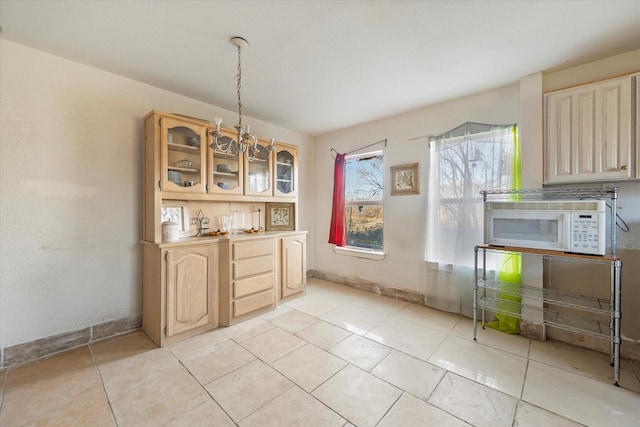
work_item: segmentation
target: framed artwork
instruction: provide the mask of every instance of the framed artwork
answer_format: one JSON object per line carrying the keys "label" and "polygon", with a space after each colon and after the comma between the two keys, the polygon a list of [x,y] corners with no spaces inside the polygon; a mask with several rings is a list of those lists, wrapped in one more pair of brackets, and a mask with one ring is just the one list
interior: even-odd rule
{"label": "framed artwork", "polygon": [[266,203],[266,231],[275,230],[295,230],[295,205],[292,203]]}
{"label": "framed artwork", "polygon": [[170,221],[179,224],[180,228],[180,233],[184,236],[188,235],[190,230],[189,222],[190,222],[188,211],[186,205],[174,202],[169,204],[163,204],[161,210],[161,223],[166,221]]}
{"label": "framed artwork", "polygon": [[419,194],[419,163],[414,163],[412,164],[408,164],[391,167],[391,195],[398,195]]}

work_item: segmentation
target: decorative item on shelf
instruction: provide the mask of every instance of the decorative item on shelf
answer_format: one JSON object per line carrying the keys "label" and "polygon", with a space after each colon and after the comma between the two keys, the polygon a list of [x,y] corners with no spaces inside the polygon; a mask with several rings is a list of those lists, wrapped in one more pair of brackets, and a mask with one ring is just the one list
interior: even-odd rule
{"label": "decorative item on shelf", "polygon": [[168,180],[178,185],[182,185],[182,175],[179,171],[169,170],[168,173]]}
{"label": "decorative item on shelf", "polygon": [[161,210],[161,223],[168,222],[178,223],[179,237],[187,237],[189,234],[189,215],[187,206],[182,202],[172,202],[167,204],[163,203]]}
{"label": "decorative item on shelf", "polygon": [[419,174],[418,163],[411,164],[408,164],[391,167],[391,195],[398,195],[419,194]]}
{"label": "decorative item on shelf", "polygon": [[208,230],[208,227],[204,227],[204,225],[209,224],[210,221],[208,217],[205,217],[202,210],[199,210],[198,214],[196,218],[192,218],[191,223],[193,225],[197,225],[198,227],[198,233],[193,237],[199,237],[207,235],[205,230]]}
{"label": "decorative item on shelf", "polygon": [[218,172],[229,173],[231,173],[232,172],[231,165],[222,163],[217,165],[216,168]]}
{"label": "decorative item on shelf", "polygon": [[224,214],[217,217],[216,218],[216,222],[218,227],[218,231],[226,234],[230,232],[231,231],[233,216],[228,214]]}
{"label": "decorative item on shelf", "polygon": [[213,149],[226,154],[237,154],[244,153],[248,161],[258,160],[267,160],[275,149],[274,144],[274,140],[272,137],[269,145],[265,147],[258,145],[258,141],[256,137],[250,133],[249,125],[243,126],[242,121],[241,82],[242,75],[241,62],[241,49],[249,46],[247,40],[241,37],[234,37],[230,40],[233,45],[237,47],[238,56],[237,75],[237,90],[238,112],[239,117],[238,124],[234,126],[237,132],[237,141],[234,141],[229,138],[224,138],[220,132],[220,126],[223,118],[215,117],[215,130],[210,133],[213,137],[213,143],[209,145]]}
{"label": "decorative item on shelf", "polygon": [[292,203],[266,203],[266,231],[275,230],[291,230],[291,231],[295,230],[295,205]]}
{"label": "decorative item on shelf", "polygon": [[174,242],[178,240],[180,235],[180,225],[176,222],[170,221],[166,221],[162,223],[162,238],[163,242]]}
{"label": "decorative item on shelf", "polygon": [[234,233],[242,233],[245,229],[245,213],[241,211],[234,211],[232,214],[232,229]]}
{"label": "decorative item on shelf", "polygon": [[187,142],[189,146],[195,147],[199,147],[200,145],[200,138],[196,137],[190,137]]}
{"label": "decorative item on shelf", "polygon": [[176,166],[179,167],[186,168],[190,168],[193,166],[193,162],[189,160],[185,159],[176,162]]}
{"label": "decorative item on shelf", "polygon": [[217,186],[220,188],[224,190],[228,190],[228,184],[225,182],[219,182],[218,181]]}

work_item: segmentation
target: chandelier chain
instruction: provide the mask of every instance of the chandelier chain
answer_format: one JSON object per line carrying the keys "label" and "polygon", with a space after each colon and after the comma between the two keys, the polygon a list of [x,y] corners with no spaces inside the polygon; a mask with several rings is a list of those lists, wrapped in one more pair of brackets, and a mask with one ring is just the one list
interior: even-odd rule
{"label": "chandelier chain", "polygon": [[238,102],[239,122],[239,126],[242,126],[242,113],[241,90],[241,80],[242,76],[241,65],[241,48],[242,47],[238,46],[238,65],[237,70],[238,68],[237,77],[237,94]]}

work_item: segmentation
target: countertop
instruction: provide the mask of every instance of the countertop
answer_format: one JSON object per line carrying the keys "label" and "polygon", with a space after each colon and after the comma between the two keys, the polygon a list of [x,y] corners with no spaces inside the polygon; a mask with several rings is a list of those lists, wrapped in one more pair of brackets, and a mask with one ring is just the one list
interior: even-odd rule
{"label": "countertop", "polygon": [[227,240],[243,240],[269,238],[280,237],[290,235],[308,234],[308,231],[301,230],[303,231],[269,231],[254,233],[239,233],[235,234],[231,233],[223,236],[213,236],[191,237],[183,238],[173,242],[153,243],[155,242],[142,241],[143,244],[157,245],[161,248],[170,247],[176,247],[207,243],[212,243]]}

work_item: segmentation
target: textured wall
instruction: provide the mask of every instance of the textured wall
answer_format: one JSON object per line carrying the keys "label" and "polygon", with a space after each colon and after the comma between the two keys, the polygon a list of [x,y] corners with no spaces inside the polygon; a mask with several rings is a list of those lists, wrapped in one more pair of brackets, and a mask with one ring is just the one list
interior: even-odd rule
{"label": "textured wall", "polygon": [[[141,83],[0,39],[2,58],[0,62],[0,195],[0,349],[68,331],[73,331],[108,320],[138,315],[141,311],[141,240],[142,119],[151,109],[186,114],[211,120],[218,114],[228,123],[235,123],[236,113],[218,108]],[[311,164],[311,137],[249,118],[253,131],[259,135],[270,136],[300,146],[300,164],[309,169]],[[309,195],[300,197],[300,229],[309,229],[311,225]],[[301,195],[311,194],[311,176],[300,176]]]}

